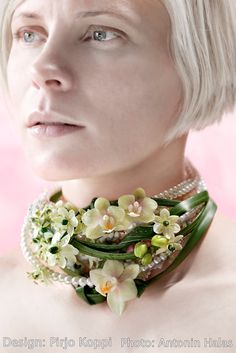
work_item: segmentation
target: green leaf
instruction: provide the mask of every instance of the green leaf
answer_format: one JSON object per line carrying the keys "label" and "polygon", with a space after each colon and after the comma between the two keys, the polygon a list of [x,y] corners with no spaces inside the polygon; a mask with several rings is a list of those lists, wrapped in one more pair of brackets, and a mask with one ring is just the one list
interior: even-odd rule
{"label": "green leaf", "polygon": [[158,204],[158,206],[168,206],[166,207],[170,206],[169,207],[178,205],[181,201],[177,200],[173,200],[161,198],[156,198],[152,197],[152,199],[156,201]]}
{"label": "green leaf", "polygon": [[146,226],[137,226],[135,229],[131,230],[119,244],[111,244],[97,243],[93,242],[90,240],[85,240],[79,239],[79,241],[83,244],[88,246],[91,248],[109,250],[118,250],[126,247],[130,244],[135,243],[143,239],[149,239],[155,234],[153,231],[153,226],[148,225],[150,226],[144,227]]}
{"label": "green leaf", "polygon": [[127,234],[123,240],[122,239],[121,243],[128,243],[130,239],[132,241],[136,238],[138,241],[142,239],[146,239],[151,237],[154,233],[153,228],[153,226],[148,225],[146,226],[142,225],[136,227],[129,232]]}
{"label": "green leaf", "polygon": [[89,286],[85,286],[83,287],[79,287],[75,288],[75,290],[78,296],[86,302],[87,304],[92,305],[101,303],[105,301],[106,301],[106,297],[97,292],[94,288],[90,288]]}
{"label": "green leaf", "polygon": [[118,250],[124,248],[126,244],[118,243],[120,244],[111,244],[95,243],[91,241],[87,240],[83,240],[82,239],[78,240],[83,244],[86,245],[91,248],[96,249],[113,250]]}
{"label": "green leaf", "polygon": [[136,259],[136,256],[132,253],[112,253],[101,251],[98,250],[85,245],[80,242],[79,240],[75,239],[71,239],[70,244],[71,244],[80,251],[85,254],[103,259],[120,260],[132,259]]}
{"label": "green leaf", "polygon": [[140,279],[134,279],[135,284],[137,288],[138,292],[137,296],[140,297],[144,292],[146,288],[149,284],[148,285],[147,281],[144,281]]}
{"label": "green leaf", "polygon": [[182,214],[191,210],[200,204],[209,200],[209,196],[208,191],[205,190],[205,191],[199,193],[185,200],[180,202],[179,204],[173,207],[168,211],[170,211],[170,215],[182,215]]}
{"label": "green leaf", "polygon": [[162,272],[152,278],[146,282],[149,284],[165,275],[166,274],[174,270],[188,255],[198,242],[205,234],[213,219],[216,211],[217,210],[217,206],[213,200],[209,199],[205,208],[198,219],[198,225],[193,231],[189,239],[182,250],[169,267]]}
{"label": "green leaf", "polygon": [[62,191],[60,188],[59,190],[55,192],[51,195],[49,199],[50,201],[55,203],[59,200],[62,195]]}

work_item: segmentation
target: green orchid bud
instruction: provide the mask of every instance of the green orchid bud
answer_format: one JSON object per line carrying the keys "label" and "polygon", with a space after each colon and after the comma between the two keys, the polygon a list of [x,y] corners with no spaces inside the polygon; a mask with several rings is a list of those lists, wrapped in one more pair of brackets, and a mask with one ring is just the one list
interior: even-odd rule
{"label": "green orchid bud", "polygon": [[142,265],[147,265],[151,263],[152,261],[152,257],[151,253],[146,253],[143,257],[141,261]]}
{"label": "green orchid bud", "polygon": [[142,258],[147,252],[148,248],[146,244],[141,242],[137,243],[136,242],[134,249],[134,255],[137,257]]}
{"label": "green orchid bud", "polygon": [[163,247],[167,245],[168,244],[168,240],[163,236],[160,235],[156,235],[152,237],[151,244],[154,246],[159,247]]}

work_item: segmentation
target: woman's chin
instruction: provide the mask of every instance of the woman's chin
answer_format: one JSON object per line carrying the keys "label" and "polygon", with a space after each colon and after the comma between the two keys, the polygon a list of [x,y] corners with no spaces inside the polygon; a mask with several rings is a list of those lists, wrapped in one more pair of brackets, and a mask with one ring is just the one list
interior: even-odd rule
{"label": "woman's chin", "polygon": [[94,168],[89,168],[89,164],[88,162],[84,165],[78,162],[59,162],[56,160],[44,161],[42,164],[42,161],[37,161],[30,159],[29,162],[34,173],[40,178],[46,181],[59,181],[77,179],[87,178],[94,177]]}

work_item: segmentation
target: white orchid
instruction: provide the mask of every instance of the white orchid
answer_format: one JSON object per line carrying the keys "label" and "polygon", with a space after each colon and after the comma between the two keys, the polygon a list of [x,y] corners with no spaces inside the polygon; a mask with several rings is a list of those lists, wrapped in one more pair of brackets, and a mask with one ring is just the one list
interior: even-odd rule
{"label": "white orchid", "polygon": [[126,217],[131,223],[134,222],[147,223],[153,221],[155,217],[155,215],[154,211],[157,209],[158,205],[156,201],[151,198],[146,196],[145,190],[143,188],[139,187],[140,188],[135,189],[133,193],[134,194],[121,195],[123,196],[119,197],[118,202],[119,206],[124,209],[126,213]]}
{"label": "white orchid", "polygon": [[139,264],[129,264],[124,267],[123,263],[117,260],[106,260],[102,269],[96,269],[90,270],[90,278],[95,287],[98,292],[104,296],[107,296],[107,303],[111,310],[119,315],[121,315],[125,308],[125,302],[134,299],[137,295],[137,288],[134,281],[134,277],[135,279],[139,273]]}
{"label": "white orchid", "polygon": [[82,222],[87,226],[85,232],[86,237],[92,239],[96,239],[110,233],[115,230],[122,230],[127,229],[131,225],[125,218],[125,211],[121,207],[115,206],[110,205],[110,201],[106,199],[101,197],[97,198],[94,204],[94,208],[90,210],[83,214],[82,218]]}

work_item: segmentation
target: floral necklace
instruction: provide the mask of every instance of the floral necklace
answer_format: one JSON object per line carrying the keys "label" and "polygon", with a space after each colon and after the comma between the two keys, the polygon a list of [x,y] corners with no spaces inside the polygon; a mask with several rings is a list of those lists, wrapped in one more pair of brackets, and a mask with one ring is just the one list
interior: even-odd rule
{"label": "floral necklace", "polygon": [[[60,199],[63,195],[61,189],[55,191],[50,195],[47,190],[34,202],[30,206],[23,225],[21,235],[21,246],[24,256],[34,266],[34,271],[26,274],[36,283],[40,281],[47,284],[57,281],[72,285],[78,296],[91,305],[106,301],[110,309],[120,316],[126,307],[126,302],[141,296],[148,285],[176,268],[187,256],[206,232],[214,217],[217,207],[214,201],[210,198],[204,181],[188,159],[186,169],[187,179],[172,188],[152,197],[147,197],[144,189],[140,186],[131,194],[123,195],[117,200],[110,201],[104,197],[94,198],[86,208],[78,208],[68,202],[64,202]],[[188,197],[190,193],[194,194]]]}

